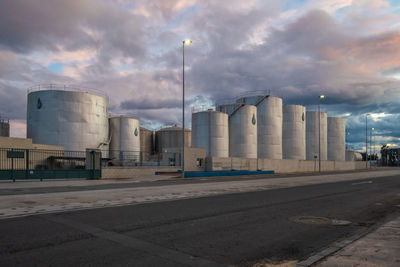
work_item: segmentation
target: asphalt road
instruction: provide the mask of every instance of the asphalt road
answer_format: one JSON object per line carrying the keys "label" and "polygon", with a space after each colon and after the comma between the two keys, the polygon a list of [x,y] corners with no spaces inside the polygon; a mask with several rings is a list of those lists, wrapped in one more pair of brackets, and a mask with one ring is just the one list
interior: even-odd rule
{"label": "asphalt road", "polygon": [[[90,190],[119,189],[120,188],[135,188],[147,186],[172,185],[187,184],[206,183],[225,182],[229,181],[252,180],[267,179],[301,177],[318,176],[322,174],[317,172],[317,173],[274,174],[230,177],[204,178],[184,178],[186,179],[178,178],[167,178],[162,175],[161,174],[158,181],[143,181],[125,182],[124,179],[120,179],[124,182],[118,183],[97,184],[89,185],[76,185],[60,186],[56,183],[52,186],[40,187],[40,181],[31,181],[29,182],[39,183],[39,186],[31,187],[22,188],[17,186],[19,181],[17,180],[16,186],[6,187],[2,188],[2,184],[0,182],[0,196],[6,195],[37,194],[63,192],[83,191]],[[323,175],[335,174],[358,173],[365,171],[366,172],[371,170],[353,170],[355,171],[327,172],[323,172]],[[5,181],[8,184],[15,185],[10,181]],[[22,181],[26,183],[26,179]],[[75,179],[78,181],[82,179]]]}
{"label": "asphalt road", "polygon": [[[364,230],[399,210],[400,198],[400,176],[305,186],[263,191],[213,196],[200,198],[134,205],[52,214],[47,214],[0,220],[0,266],[194,266],[235,265],[250,266],[260,261],[273,262],[304,259],[335,241]],[[312,216],[351,221],[350,225],[340,226],[325,224],[306,224],[298,221],[298,216]]]}

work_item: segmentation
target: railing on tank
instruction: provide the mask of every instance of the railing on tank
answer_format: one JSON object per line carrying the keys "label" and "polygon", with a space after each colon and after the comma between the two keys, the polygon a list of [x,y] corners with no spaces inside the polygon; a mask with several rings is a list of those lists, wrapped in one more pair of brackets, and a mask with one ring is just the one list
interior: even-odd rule
{"label": "railing on tank", "polygon": [[119,166],[129,167],[150,166],[180,166],[181,162],[179,152],[175,153],[176,152],[160,153],[156,154],[147,152],[139,151],[117,150],[102,150],[102,164],[104,167]]}
{"label": "railing on tank", "polygon": [[225,98],[217,99],[215,103],[216,106],[220,106],[233,104],[237,104],[237,101],[242,98],[248,97],[259,96],[266,96],[271,95],[271,90],[256,90],[252,91],[247,91],[240,94],[232,98]]}
{"label": "railing on tank", "polygon": [[108,95],[104,92],[98,89],[91,88],[82,86],[72,85],[51,84],[38,84],[27,89],[28,94],[32,92],[46,90],[52,90],[67,91],[71,91],[87,93],[96,95],[101,96],[109,100],[109,99]]}
{"label": "railing on tank", "polygon": [[211,107],[206,105],[201,105],[199,106],[192,106],[191,108],[191,112],[194,113],[200,112],[204,111],[215,110],[215,107]]}

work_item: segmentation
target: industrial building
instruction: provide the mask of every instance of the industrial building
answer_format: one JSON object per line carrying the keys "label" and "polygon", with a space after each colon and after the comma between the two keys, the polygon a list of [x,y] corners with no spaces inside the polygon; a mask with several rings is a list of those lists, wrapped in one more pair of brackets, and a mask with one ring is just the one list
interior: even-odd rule
{"label": "industrial building", "polygon": [[229,103],[216,105],[216,110],[206,110],[192,113],[192,129],[184,129],[184,146],[182,142],[182,128],[177,125],[160,129],[154,132],[140,126],[139,119],[125,116],[109,116],[108,111],[108,97],[102,93],[64,86],[47,85],[30,88],[28,92],[27,125],[27,136],[35,143],[64,147],[65,151],[84,151],[88,148],[101,150],[103,159],[115,166],[137,166],[141,165],[154,166],[161,163],[170,166],[180,166],[182,146],[185,148],[185,162],[189,164],[188,168],[195,170],[256,169],[271,169],[283,171],[316,171],[316,162],[321,154],[322,170],[354,168],[354,164],[346,165],[346,161],[355,162],[358,158],[357,153],[345,150],[345,133],[346,121],[342,118],[328,117],[326,112],[307,111],[305,106],[297,105],[284,105],[281,98],[268,95],[257,95],[241,96]]}

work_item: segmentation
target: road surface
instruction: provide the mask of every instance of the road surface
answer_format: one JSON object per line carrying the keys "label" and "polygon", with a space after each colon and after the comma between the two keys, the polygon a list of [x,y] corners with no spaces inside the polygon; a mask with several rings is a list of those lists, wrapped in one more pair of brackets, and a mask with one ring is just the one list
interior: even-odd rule
{"label": "road surface", "polygon": [[[360,232],[391,215],[398,212],[400,203],[400,178],[398,174],[388,172],[388,176],[371,175],[370,173],[361,173],[357,179],[341,178],[344,174],[337,175],[337,181],[312,183],[304,177],[290,186],[282,186],[281,181],[275,181],[275,187],[267,181],[257,189],[253,188],[264,179],[246,180],[241,179],[222,182],[187,183],[183,184],[187,194],[187,187],[201,187],[210,194],[185,195],[184,199],[170,198],[151,199],[151,202],[138,202],[125,205],[113,205],[103,208],[91,208],[58,212],[39,212],[35,215],[10,218],[4,217],[0,221],[0,266],[206,266],[224,266],[228,265],[251,266],[258,263],[277,263],[304,259],[334,242]],[[24,201],[23,205],[35,205],[31,199],[44,195],[63,194],[76,194],[80,191],[66,192],[51,193],[24,193],[24,199],[12,192],[2,194],[2,198],[19,202]],[[150,190],[152,186],[133,187],[131,193]],[[162,188],[168,192],[168,187],[176,191],[178,185],[168,183]],[[99,195],[106,194],[108,190],[91,190]],[[241,185],[246,190],[236,190],[233,184]],[[160,192],[160,183],[153,185]],[[252,184],[247,189],[245,184]],[[301,184],[302,179],[307,182]]]}

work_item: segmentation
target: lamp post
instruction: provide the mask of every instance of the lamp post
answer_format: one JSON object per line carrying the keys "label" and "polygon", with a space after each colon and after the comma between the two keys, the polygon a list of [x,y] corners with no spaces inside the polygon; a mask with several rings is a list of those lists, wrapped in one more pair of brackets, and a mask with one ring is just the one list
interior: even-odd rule
{"label": "lamp post", "polygon": [[319,129],[318,138],[319,144],[318,142],[319,150],[319,157],[318,155],[319,163],[319,172],[321,172],[321,140],[320,136],[321,132],[320,124],[321,116],[320,109],[320,105],[321,99],[324,99],[325,97],[325,95],[319,95],[318,104],[318,119]]}
{"label": "lamp post", "polygon": [[184,178],[184,159],[185,141],[185,67],[184,52],[185,44],[188,45],[192,43],[192,41],[188,39],[187,39],[182,42],[183,43],[182,48],[182,95],[182,150],[181,157],[182,175]]}
{"label": "lamp post", "polygon": [[371,114],[366,114],[366,117],[365,115],[366,123],[365,121],[366,125],[366,155],[365,153],[366,157],[366,168],[368,168],[368,125],[367,127],[368,123],[368,116]]}
{"label": "lamp post", "polygon": [[[372,148],[374,149],[373,152],[375,149],[372,143],[372,139],[374,128],[371,128],[370,137],[370,148]],[[375,161],[375,153],[373,153],[375,152],[371,153],[374,158],[373,158]],[[370,169],[371,167],[371,160],[370,162]],[[372,152],[371,150],[373,149],[370,149],[370,152]]]}

